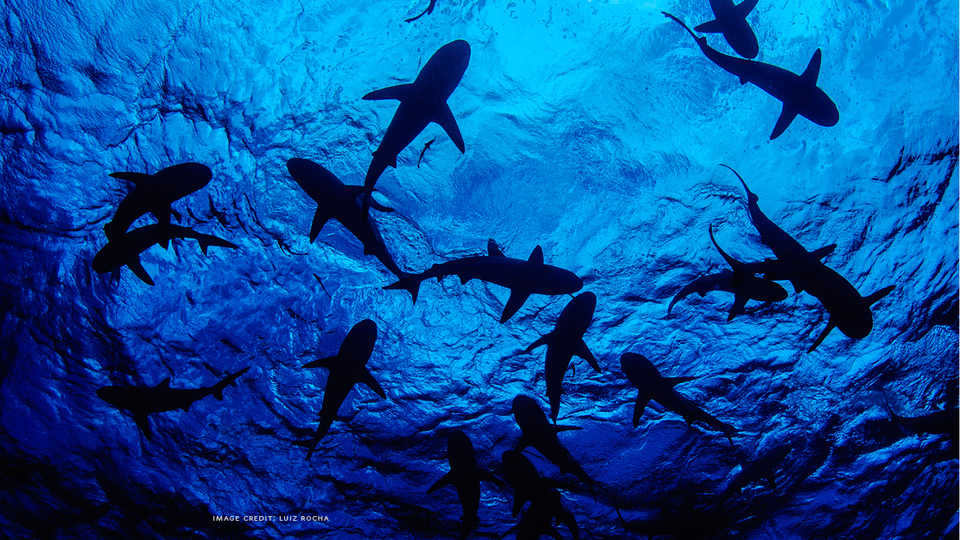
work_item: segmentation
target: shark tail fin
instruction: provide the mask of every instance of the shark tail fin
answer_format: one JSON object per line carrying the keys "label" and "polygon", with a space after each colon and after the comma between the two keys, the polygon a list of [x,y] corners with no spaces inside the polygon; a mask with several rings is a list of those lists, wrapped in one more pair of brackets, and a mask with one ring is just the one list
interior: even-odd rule
{"label": "shark tail fin", "polygon": [[660,11],[664,16],[676,22],[680,25],[699,43],[702,38],[696,35],[682,20],[675,16],[665,11]]}
{"label": "shark tail fin", "polygon": [[416,303],[420,285],[422,280],[421,275],[405,273],[399,277],[398,281],[392,284],[385,286],[384,289],[389,290],[402,289],[406,290],[411,294],[413,303]]}
{"label": "shark tail fin", "polygon": [[741,270],[743,265],[744,264],[734,258],[728,254],[720,247],[715,239],[713,232],[713,227],[712,222],[709,226],[709,235],[712,242],[716,249],[721,255],[730,267],[735,271]]}
{"label": "shark tail fin", "polygon": [[333,415],[325,415],[322,410],[321,413],[320,420],[316,431],[313,437],[308,444],[308,451],[306,457],[308,461],[316,450],[317,445],[328,432],[333,420]]}
{"label": "shark tail fin", "polygon": [[735,174],[743,186],[747,195],[748,201],[753,202],[757,201],[758,199],[757,195],[751,191],[740,174],[734,169],[726,164],[720,163],[719,166],[726,168]]}
{"label": "shark tail fin", "polygon": [[249,370],[249,366],[226,377],[214,386],[213,393],[214,397],[219,400],[223,400],[223,390],[229,385],[234,384],[239,377]]}
{"label": "shark tail fin", "polygon": [[212,235],[202,234],[198,236],[198,240],[202,253],[206,256],[208,247],[215,246],[233,249],[238,249],[238,246],[228,241]]}

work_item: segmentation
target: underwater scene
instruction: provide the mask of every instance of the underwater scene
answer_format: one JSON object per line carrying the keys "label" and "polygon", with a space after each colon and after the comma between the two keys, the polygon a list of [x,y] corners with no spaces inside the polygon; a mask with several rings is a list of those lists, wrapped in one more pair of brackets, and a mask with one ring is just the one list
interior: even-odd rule
{"label": "underwater scene", "polygon": [[557,538],[958,538],[958,4],[954,1],[575,0],[125,1],[4,0],[0,38],[0,472],[0,538]]}

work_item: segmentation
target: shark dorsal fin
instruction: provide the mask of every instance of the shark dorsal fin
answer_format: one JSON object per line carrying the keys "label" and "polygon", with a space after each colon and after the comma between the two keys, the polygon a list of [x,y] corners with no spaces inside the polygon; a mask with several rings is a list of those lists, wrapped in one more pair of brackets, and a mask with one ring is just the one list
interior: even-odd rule
{"label": "shark dorsal fin", "polygon": [[822,54],[820,49],[817,49],[813,55],[807,67],[801,76],[801,79],[806,83],[816,87],[821,64],[821,58]]}
{"label": "shark dorsal fin", "polygon": [[167,377],[157,385],[158,387],[169,388],[170,386],[170,381],[171,381],[170,377]]}
{"label": "shark dorsal fin", "polygon": [[499,247],[493,238],[488,239],[487,250],[489,256],[500,257],[504,257],[505,255]]}
{"label": "shark dorsal fin", "polygon": [[528,259],[529,262],[536,264],[544,264],[544,259],[542,247],[538,244],[531,253]]}

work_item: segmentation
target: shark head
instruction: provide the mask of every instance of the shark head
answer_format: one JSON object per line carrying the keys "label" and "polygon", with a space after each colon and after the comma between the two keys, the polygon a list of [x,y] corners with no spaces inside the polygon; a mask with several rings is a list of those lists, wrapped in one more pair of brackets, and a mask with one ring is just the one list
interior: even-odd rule
{"label": "shark head", "polygon": [[596,294],[590,292],[586,292],[578,295],[568,303],[559,316],[557,323],[557,327],[579,334],[583,334],[592,322],[597,302]]}
{"label": "shark head", "polygon": [[428,84],[435,89],[436,93],[445,100],[454,90],[462,78],[469,63],[471,51],[469,44],[463,40],[456,40],[443,46],[434,53],[421,70],[414,84]]}
{"label": "shark head", "polygon": [[621,368],[633,385],[641,389],[650,387],[663,378],[657,369],[647,358],[642,355],[633,353],[626,353],[621,356]]}
{"label": "shark head", "polygon": [[107,386],[101,388],[96,391],[97,396],[115,408],[123,408],[127,400],[127,392],[125,388],[114,386]]}
{"label": "shark head", "polygon": [[178,198],[194,192],[206,186],[212,178],[212,173],[209,167],[198,163],[184,163],[162,169],[153,175],[155,185],[158,189],[169,193],[171,199]]}
{"label": "shark head", "polygon": [[365,364],[372,353],[377,336],[377,324],[368,318],[354,325],[348,333],[341,345],[339,354],[342,358],[349,357],[355,358]]}
{"label": "shark head", "polygon": [[533,398],[523,395],[517,395],[513,401],[512,406],[512,411],[516,421],[522,430],[533,429],[537,429],[542,426],[547,426],[548,422],[542,409]]}
{"label": "shark head", "polygon": [[289,173],[303,190],[318,202],[329,199],[329,195],[342,186],[342,182],[332,173],[320,165],[310,160],[298,158],[292,158],[287,161],[286,165]]}
{"label": "shark head", "polygon": [[469,465],[475,468],[475,453],[474,448],[468,436],[462,430],[454,429],[447,432],[447,440],[448,456],[451,464],[455,461],[464,465]]}
{"label": "shark head", "polygon": [[839,112],[837,106],[825,92],[817,86],[806,93],[800,110],[802,115],[817,124],[826,127],[834,126],[839,122]]}
{"label": "shark head", "polygon": [[548,265],[544,265],[542,276],[542,280],[538,287],[540,291],[546,294],[571,294],[580,290],[583,286],[583,280],[568,270]]}

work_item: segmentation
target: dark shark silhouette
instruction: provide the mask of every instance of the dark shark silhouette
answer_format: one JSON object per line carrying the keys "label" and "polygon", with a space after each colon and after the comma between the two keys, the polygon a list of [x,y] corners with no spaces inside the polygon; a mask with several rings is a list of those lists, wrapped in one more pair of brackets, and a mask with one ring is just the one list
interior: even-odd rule
{"label": "dark shark silhouette", "polygon": [[387,165],[395,168],[397,155],[412,142],[430,122],[435,122],[442,127],[461,152],[466,150],[458,125],[446,101],[460,82],[469,62],[470,46],[466,41],[456,40],[445,45],[435,52],[424,66],[413,83],[384,88],[364,95],[363,100],[374,100],[397,99],[400,104],[379,146],[375,151],[363,185],[370,192]]}
{"label": "dark shark silhouette", "polygon": [[[699,277],[682,288],[671,301],[668,307],[668,317],[676,303],[693,293],[697,293],[702,297],[710,291],[722,291],[735,293],[734,272],[729,270]],[[765,279],[773,281],[788,281],[792,273],[789,267],[776,258],[762,261],[741,263],[744,270],[752,274],[761,275]],[[835,250],[837,244],[830,244],[810,253],[819,259],[823,259]]]}
{"label": "dark shark silhouette", "polygon": [[734,303],[728,314],[728,321],[732,320],[736,315],[744,313],[746,302],[751,299],[763,302],[771,302],[784,300],[788,296],[786,290],[778,284],[771,280],[757,277],[750,271],[746,265],[727,254],[715,241],[712,224],[709,227],[709,236],[716,249],[732,269],[732,276],[730,280],[731,289],[735,296]]}
{"label": "dark shark silhouette", "polygon": [[542,345],[547,345],[545,368],[545,375],[551,418],[556,422],[559,410],[563,378],[573,356],[577,355],[586,360],[598,373],[602,370],[583,339],[584,334],[591,323],[596,306],[596,297],[591,291],[578,295],[568,303],[559,316],[554,330],[538,339],[523,352],[527,353]]}
{"label": "dark shark silhouette", "polygon": [[790,273],[790,280],[798,291],[806,291],[818,299],[830,315],[827,326],[815,340],[808,352],[813,351],[826,337],[833,328],[838,328],[848,337],[859,339],[868,336],[873,326],[873,317],[870,306],[891,292],[895,286],[888,286],[864,298],[844,277],[822,263],[816,255],[807,251],[801,244],[771,221],[759,208],[757,195],[750,191],[742,177],[732,168],[722,165],[732,171],[740,181],[746,192],[749,216],[763,243],[770,248]]}
{"label": "dark shark silhouette", "polygon": [[716,18],[711,21],[696,26],[693,31],[705,33],[722,33],[728,43],[736,53],[745,58],[752,59],[759,54],[759,46],[756,36],[746,19],[747,15],[756,7],[758,0],[745,0],[738,5],[734,4],[732,0],[710,0],[710,4]]}
{"label": "dark shark silhouette", "polygon": [[165,244],[174,238],[195,239],[199,242],[202,252],[206,255],[208,246],[215,246],[236,249],[237,245],[212,235],[203,234],[183,226],[153,224],[127,232],[109,241],[94,257],[92,264],[93,269],[99,273],[113,272],[126,264],[140,279],[149,285],[154,285],[153,281],[142,265],[139,254],[155,244]]}
{"label": "dark shark silhouette", "polygon": [[574,293],[582,288],[582,280],[570,271],[543,263],[543,249],[537,245],[527,261],[505,257],[492,239],[488,243],[488,255],[468,257],[433,265],[430,269],[418,274],[408,274],[384,289],[404,289],[410,292],[415,304],[420,285],[424,280],[435,277],[439,280],[445,276],[458,275],[463,285],[474,278],[506,287],[512,291],[499,322],[504,323],[516,313],[531,294],[557,295]]}
{"label": "dark shark silhouette", "polygon": [[250,368],[245,368],[223,378],[213,386],[188,389],[171,388],[169,376],[156,386],[106,386],[97,390],[96,394],[113,407],[130,412],[141,432],[150,439],[151,432],[147,417],[150,414],[181,409],[185,411],[195,402],[212,395],[219,400],[223,400],[223,390],[233,383]]}
{"label": "dark shark silhouette", "polygon": [[177,214],[171,207],[172,203],[181,198],[198,190],[208,184],[212,177],[212,172],[207,166],[197,163],[184,163],[165,168],[153,174],[130,172],[120,172],[110,173],[111,177],[122,179],[134,183],[135,187],[120,203],[112,220],[103,227],[108,239],[112,240],[125,232],[136,219],[147,213],[152,213],[162,226],[170,225],[171,214]]}
{"label": "dark shark silhouette", "polygon": [[752,83],[783,103],[783,108],[769,139],[776,139],[784,132],[796,116],[800,115],[819,125],[827,127],[836,125],[839,120],[839,113],[835,104],[817,84],[821,61],[821,50],[817,49],[804,72],[798,75],[776,66],[723,54],[708,46],[705,37],[699,37],[678,18],[666,12],[661,12],[667,17],[677,22],[693,36],[701,51],[713,62],[726,71],[738,77],[741,83]]}
{"label": "dark shark silhouette", "polygon": [[628,379],[638,390],[633,417],[633,426],[637,427],[648,402],[652,399],[664,407],[682,416],[687,424],[691,425],[695,422],[699,422],[714,430],[722,432],[732,442],[732,436],[736,434],[736,429],[731,425],[720,421],[705,411],[693,402],[679,394],[674,387],[678,384],[691,381],[694,377],[663,377],[654,365],[642,355],[633,353],[624,353],[621,358],[621,366]]}
{"label": "dark shark silhouette", "polygon": [[466,538],[476,526],[478,521],[477,517],[480,497],[480,480],[493,481],[492,477],[489,472],[478,467],[473,446],[469,438],[463,431],[456,429],[450,431],[447,435],[448,458],[450,465],[450,471],[444,475],[428,489],[428,494],[448,484],[452,485],[456,488],[463,511],[461,521],[461,538]]}
{"label": "dark shark silhouette", "polygon": [[560,442],[557,436],[557,432],[580,429],[579,427],[551,425],[543,411],[534,399],[523,395],[517,395],[513,401],[512,409],[516,422],[521,429],[522,435],[516,446],[516,450],[521,450],[531,445],[562,471],[576,476],[585,482],[592,483],[591,479],[579,464],[574,459],[570,453]]}
{"label": "dark shark silhouette", "polygon": [[428,14],[431,14],[435,8],[436,0],[430,0],[428,6],[424,11],[417,15],[413,17],[404,20],[407,23],[411,23]]}
{"label": "dark shark silhouette", "polygon": [[896,413],[889,404],[883,403],[892,421],[902,429],[912,434],[947,434],[956,445],[960,431],[960,410],[956,407],[950,407],[913,417],[902,416]]}
{"label": "dark shark silhouette", "polygon": [[533,534],[538,529],[546,534],[552,534],[554,518],[565,524],[575,537],[579,537],[579,531],[573,515],[563,507],[561,500],[553,482],[540,476],[533,464],[518,450],[506,450],[502,456],[501,472],[515,494],[511,513],[515,517],[527,502],[531,502],[531,508],[524,515],[526,521],[517,526],[519,538],[522,534]]}
{"label": "dark shark silhouette", "polygon": [[371,355],[377,338],[377,324],[367,318],[353,326],[344,339],[336,356],[319,359],[305,364],[303,368],[325,368],[329,370],[321,409],[319,413],[319,423],[314,437],[310,443],[307,458],[311,457],[319,441],[326,435],[342,404],[355,384],[363,383],[385,400],[387,395],[366,366]]}
{"label": "dark shark silhouette", "polygon": [[419,168],[421,164],[423,158],[426,152],[432,145],[436,141],[435,137],[426,142],[423,147],[419,155],[417,163],[417,168]]}
{"label": "dark shark silhouette", "polygon": [[364,254],[372,254],[379,259],[390,272],[397,276],[407,275],[397,265],[387,249],[383,239],[374,222],[368,214],[368,207],[387,212],[393,210],[370,199],[365,201],[363,186],[346,186],[332,173],[317,163],[305,159],[293,158],[287,161],[287,168],[290,174],[298,184],[318,205],[312,221],[309,237],[312,244],[328,219],[336,219],[364,245]]}
{"label": "dark shark silhouette", "polygon": [[544,488],[538,496],[533,499],[531,505],[524,511],[518,524],[509,530],[515,530],[517,540],[536,540],[545,534],[558,540],[562,538],[554,525],[556,520],[568,527],[574,539],[579,539],[579,529],[573,514],[563,506],[562,499],[558,491],[552,488]]}

